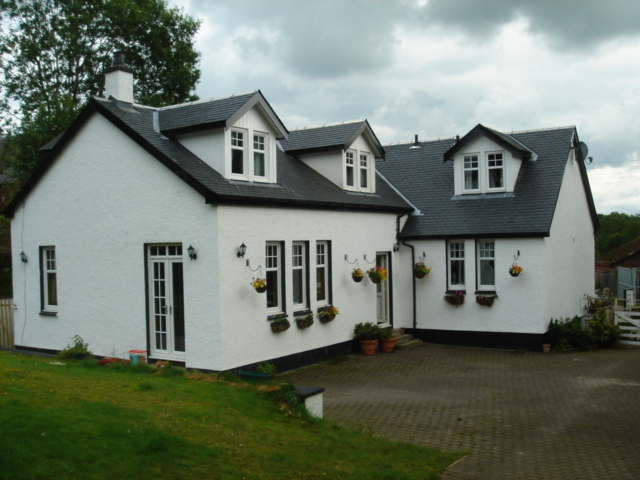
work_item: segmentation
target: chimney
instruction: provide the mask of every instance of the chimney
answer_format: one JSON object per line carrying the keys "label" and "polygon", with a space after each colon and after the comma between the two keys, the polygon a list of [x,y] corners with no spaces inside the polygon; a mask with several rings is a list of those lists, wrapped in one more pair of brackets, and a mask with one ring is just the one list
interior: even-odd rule
{"label": "chimney", "polygon": [[113,65],[105,71],[105,92],[104,96],[108,98],[111,96],[120,101],[129,103],[133,103],[133,82],[135,71],[125,65],[123,52],[116,52],[114,55]]}

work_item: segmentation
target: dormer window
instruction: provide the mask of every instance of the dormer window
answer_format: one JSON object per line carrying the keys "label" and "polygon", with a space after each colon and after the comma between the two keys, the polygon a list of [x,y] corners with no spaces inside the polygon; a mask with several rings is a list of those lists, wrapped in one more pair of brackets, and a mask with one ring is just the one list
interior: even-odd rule
{"label": "dormer window", "polygon": [[245,175],[244,146],[244,132],[232,130],[231,133],[231,172],[235,175]]}
{"label": "dormer window", "polygon": [[266,177],[265,162],[265,136],[263,135],[254,134],[253,139],[254,161],[254,175],[260,177]]}
{"label": "dormer window", "polygon": [[346,168],[345,172],[346,182],[346,188],[355,188],[355,163],[354,159],[355,153],[352,151],[346,151]]}
{"label": "dormer window", "polygon": [[477,154],[464,155],[464,190],[468,192],[471,191],[475,192],[479,190],[479,158]]}
{"label": "dormer window", "polygon": [[489,183],[488,188],[489,191],[503,191],[505,187],[504,178],[504,168],[503,153],[487,153],[487,159],[488,179]]}

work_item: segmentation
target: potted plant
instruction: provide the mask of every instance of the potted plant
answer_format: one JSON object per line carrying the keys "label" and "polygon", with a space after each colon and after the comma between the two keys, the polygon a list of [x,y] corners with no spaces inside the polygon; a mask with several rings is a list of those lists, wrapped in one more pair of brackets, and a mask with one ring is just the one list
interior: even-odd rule
{"label": "potted plant", "polygon": [[319,319],[321,323],[326,323],[330,322],[335,319],[335,316],[339,314],[339,310],[335,306],[331,305],[326,305],[328,306],[323,307],[319,310],[317,314]]}
{"label": "potted plant", "polygon": [[252,287],[259,293],[263,293],[267,290],[266,283],[266,279],[264,278],[253,278],[251,284]]}
{"label": "potted plant", "polygon": [[363,355],[374,355],[380,336],[380,329],[377,324],[369,323],[359,323],[354,326],[354,339],[359,341]]}
{"label": "potted plant", "polygon": [[393,336],[393,332],[391,328],[380,328],[379,341],[380,346],[382,352],[387,353],[392,353],[394,349],[396,340]]}
{"label": "potted plant", "polygon": [[374,284],[378,284],[382,281],[386,280],[388,276],[387,270],[383,268],[379,267],[373,267],[367,271],[367,274],[371,280]]}
{"label": "potted plant", "polygon": [[498,296],[497,294],[479,294],[481,295],[476,295],[476,302],[481,305],[490,307],[493,305],[494,301]]}
{"label": "potted plant", "polygon": [[421,279],[425,277],[425,276],[429,274],[431,269],[425,265],[423,261],[419,261],[414,264],[413,269],[414,275],[416,278]]}
{"label": "potted plant", "polygon": [[454,305],[456,308],[464,303],[465,295],[464,297],[464,292],[460,291],[455,291],[451,292],[448,292],[444,297],[445,301],[451,305]]}
{"label": "potted plant", "polygon": [[351,273],[352,278],[354,282],[359,283],[363,280],[364,272],[359,268],[354,268]]}
{"label": "potted plant", "polygon": [[523,274],[523,268],[514,263],[509,269],[509,272],[512,277],[518,277],[522,272]]}
{"label": "potted plant", "polygon": [[309,314],[303,317],[299,317],[295,318],[295,320],[296,324],[299,329],[304,329],[309,327],[314,323],[314,319],[312,314]]}
{"label": "potted plant", "polygon": [[284,318],[280,318],[280,319],[273,320],[270,324],[272,332],[277,333],[279,333],[285,331],[290,328],[290,323],[288,319]]}

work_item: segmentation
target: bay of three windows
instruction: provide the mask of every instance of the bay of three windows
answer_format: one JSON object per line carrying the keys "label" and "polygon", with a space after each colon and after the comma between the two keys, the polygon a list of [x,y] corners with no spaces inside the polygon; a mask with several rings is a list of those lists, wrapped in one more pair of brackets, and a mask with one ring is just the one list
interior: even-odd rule
{"label": "bay of three windows", "polygon": [[[270,314],[278,314],[285,313],[285,296],[286,286],[284,272],[285,259],[284,254],[284,242],[267,242],[266,246],[265,257],[267,309]],[[312,285],[310,285],[311,269],[309,258],[309,242],[303,241],[296,241],[291,244],[290,256],[292,305],[294,313],[308,310],[310,306],[310,294]],[[330,241],[317,241],[315,245],[315,300],[318,306],[323,306],[330,303]]]}
{"label": "bay of three windows", "polygon": [[505,190],[505,171],[504,156],[502,152],[485,152],[484,162],[480,153],[465,154],[463,157],[463,191],[467,193],[490,192],[494,191],[499,192]]}
{"label": "bay of three windows", "polygon": [[234,129],[231,132],[231,176],[266,181],[268,176],[268,134],[259,132],[250,132],[246,130]]}
{"label": "bay of three windows", "polygon": [[[476,287],[478,291],[495,291],[495,240],[480,239],[476,241],[475,252]],[[466,254],[464,240],[453,240],[447,242],[448,280],[448,289],[452,290],[465,291],[467,287],[466,270],[466,263],[468,260],[473,262],[473,257]]]}

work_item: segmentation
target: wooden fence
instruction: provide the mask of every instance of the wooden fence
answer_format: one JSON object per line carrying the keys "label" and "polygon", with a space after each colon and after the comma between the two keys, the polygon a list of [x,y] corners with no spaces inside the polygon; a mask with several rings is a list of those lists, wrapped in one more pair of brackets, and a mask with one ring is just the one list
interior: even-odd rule
{"label": "wooden fence", "polygon": [[12,307],[13,303],[12,299],[8,299],[0,299],[0,348],[14,348],[14,332],[13,311]]}

